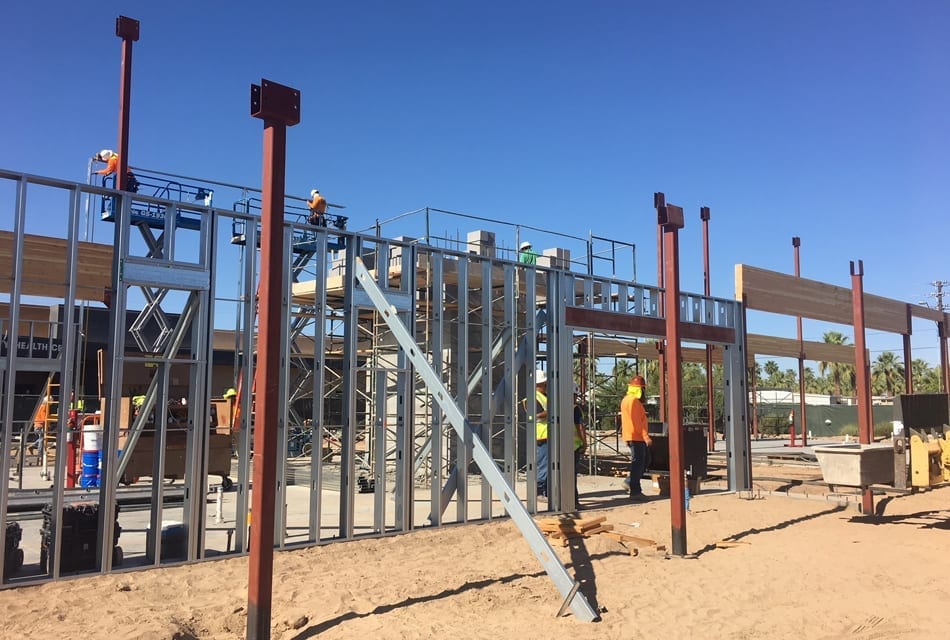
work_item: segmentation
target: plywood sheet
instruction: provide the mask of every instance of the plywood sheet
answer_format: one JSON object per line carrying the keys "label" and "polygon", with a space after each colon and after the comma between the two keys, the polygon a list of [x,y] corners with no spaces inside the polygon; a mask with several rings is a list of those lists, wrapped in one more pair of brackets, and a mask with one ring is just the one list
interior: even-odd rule
{"label": "plywood sheet", "polygon": [[[83,242],[79,243],[76,269],[74,273],[66,274],[67,240],[26,234],[24,238],[24,251],[21,287],[21,294],[62,299],[66,297],[68,279],[76,281],[76,300],[102,301],[105,297],[105,292],[111,285],[113,250],[111,245]],[[11,232],[1,231],[0,236],[0,272],[7,276],[0,278],[0,293],[12,293],[13,236]]]}
{"label": "plywood sheet", "polygon": [[[792,316],[797,316],[852,326],[853,314],[851,289],[737,263],[735,270],[736,300],[744,301],[748,309],[758,310]],[[907,303],[864,292],[864,315],[866,328],[897,333],[908,333]]]}

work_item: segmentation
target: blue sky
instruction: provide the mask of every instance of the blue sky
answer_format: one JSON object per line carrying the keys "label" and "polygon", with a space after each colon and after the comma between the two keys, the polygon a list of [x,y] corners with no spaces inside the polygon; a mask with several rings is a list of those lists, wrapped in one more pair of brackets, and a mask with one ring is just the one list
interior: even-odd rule
{"label": "blue sky", "polygon": [[[637,244],[639,280],[656,284],[655,190],[686,209],[687,227],[681,234],[683,289],[703,290],[700,206],[711,206],[712,286],[714,296],[733,297],[736,262],[792,273],[791,236],[801,236],[802,276],[850,287],[849,260],[864,260],[865,291],[912,302],[924,299],[933,280],[950,279],[944,259],[950,197],[950,5],[944,2],[477,2],[350,2],[274,3],[270,13],[245,2],[9,3],[0,26],[0,54],[5,62],[5,99],[0,102],[2,167],[83,182],[89,155],[116,142],[120,40],[113,34],[116,15],[140,19],[142,35],[134,47],[131,164],[234,183],[260,185],[262,123],[248,116],[249,86],[264,77],[302,90],[302,123],[289,131],[287,190],[301,196],[317,185],[331,201],[346,205],[352,228],[427,205],[585,236],[590,232]],[[915,324],[914,356],[937,362],[936,331],[928,323]],[[794,320],[752,316],[750,331],[794,337]],[[868,332],[869,348],[900,351],[900,336]],[[805,338],[818,339],[829,326],[805,320]]]}

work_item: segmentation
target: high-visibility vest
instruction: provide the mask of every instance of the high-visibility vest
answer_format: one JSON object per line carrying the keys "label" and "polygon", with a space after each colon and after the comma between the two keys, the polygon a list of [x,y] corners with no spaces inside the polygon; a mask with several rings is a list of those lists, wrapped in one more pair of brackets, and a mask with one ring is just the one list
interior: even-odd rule
{"label": "high-visibility vest", "polygon": [[[548,438],[548,423],[546,419],[538,419],[536,423],[536,441],[546,441]],[[541,405],[543,411],[547,412],[548,401],[546,395],[536,389],[536,402]]]}

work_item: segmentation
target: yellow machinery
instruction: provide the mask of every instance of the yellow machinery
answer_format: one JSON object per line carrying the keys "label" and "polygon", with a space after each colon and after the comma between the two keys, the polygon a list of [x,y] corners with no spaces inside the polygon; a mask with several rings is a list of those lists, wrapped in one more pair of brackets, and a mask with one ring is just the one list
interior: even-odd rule
{"label": "yellow machinery", "polygon": [[923,432],[911,429],[910,434],[911,483],[913,487],[928,487],[945,482],[950,482],[950,427],[945,425],[938,430],[930,430],[930,432]]}

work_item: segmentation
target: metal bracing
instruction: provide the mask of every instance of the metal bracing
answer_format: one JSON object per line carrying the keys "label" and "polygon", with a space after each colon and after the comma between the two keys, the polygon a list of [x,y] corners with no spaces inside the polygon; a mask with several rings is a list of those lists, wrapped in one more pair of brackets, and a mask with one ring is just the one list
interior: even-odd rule
{"label": "metal bracing", "polygon": [[[595,621],[599,616],[576,586],[576,582],[568,573],[533,520],[499,470],[486,447],[479,439],[473,437],[473,457],[484,477],[498,497],[561,594],[566,599],[570,598],[570,606],[575,616],[582,621]],[[459,434],[473,428],[452,398],[449,392],[416,343],[412,334],[400,321],[399,314],[387,301],[383,292],[360,260],[356,265],[357,279],[386,321],[418,375],[424,380],[430,393],[445,413],[447,418]]]}
{"label": "metal bracing", "polygon": [[[284,305],[280,311],[283,354],[279,491],[275,524],[278,544],[318,543],[496,517],[521,496],[527,512],[538,512],[533,392],[536,368],[544,367],[550,376],[551,402],[550,511],[571,509],[575,504],[570,392],[574,332],[654,338],[662,321],[658,288],[623,280],[524,265],[485,254],[464,253],[413,242],[334,231],[346,250],[330,260],[327,230],[285,223]],[[201,559],[207,553],[246,552],[257,339],[255,288],[259,271],[257,220],[252,215],[0,171],[0,178],[16,183],[18,207],[13,236],[15,253],[22,255],[27,184],[71,190],[71,211],[82,194],[114,201],[110,221],[95,221],[113,232],[112,246],[114,262],[103,413],[107,427],[100,505],[100,571],[111,571],[115,504],[129,488],[116,486],[130,459],[117,456],[119,427],[128,432],[125,447],[134,446],[146,424],[146,417],[123,419],[123,396],[146,393],[140,413],[159,415],[171,399],[186,396],[188,409],[179,434],[156,431],[151,483],[133,486],[152,503],[139,526],[159,530],[165,517],[182,521],[187,531],[187,561]],[[691,340],[726,345],[727,439],[733,443],[730,480],[735,489],[747,485],[741,342],[742,306],[734,301],[682,294],[679,306]],[[226,495],[226,527],[205,527],[210,443],[206,420],[212,391],[238,386],[240,417],[234,432],[235,493]],[[10,391],[18,373],[43,369],[62,376],[67,357],[77,363],[73,315],[65,311],[58,332],[65,337],[63,362],[29,362],[10,349],[3,356],[4,394],[1,405],[3,454],[11,448]],[[308,463],[303,457],[287,462],[288,429],[312,421],[308,491],[291,516],[282,514],[285,502],[293,506],[300,487],[287,491],[286,481]],[[454,403],[454,412],[428,393],[433,389],[390,325],[392,311]],[[160,478],[168,463],[164,446],[173,435],[185,437],[185,488],[167,487]],[[373,260],[387,313],[380,311],[356,276],[357,260]],[[153,320],[136,322],[143,333],[136,340],[124,316],[138,304],[167,319],[167,333]],[[23,262],[15,262],[7,327],[17,324]],[[215,326],[215,304],[230,303],[237,321],[233,337]],[[133,565],[163,564],[161,536],[153,536],[147,564],[139,543]],[[78,248],[74,221],[65,262],[82,264],[83,245]],[[148,234],[133,228],[144,207],[161,214],[148,219]],[[341,436],[329,463],[324,457],[324,435]],[[0,526],[8,518],[10,489],[0,490]],[[47,494],[60,510],[69,496],[58,489]],[[484,470],[493,467],[504,484],[500,492]],[[235,244],[229,232],[238,222],[245,230]],[[339,497],[333,480],[341,448]],[[61,488],[65,469],[56,467],[54,484]],[[219,362],[233,348],[236,364]],[[138,517],[122,511],[123,528]],[[0,465],[8,473],[11,456],[3,455]],[[58,576],[56,562],[42,579]],[[459,430],[452,420],[460,417],[469,427]],[[304,235],[309,239],[306,248],[294,244]],[[307,529],[306,540],[293,528]],[[231,528],[225,549],[224,528]]]}

